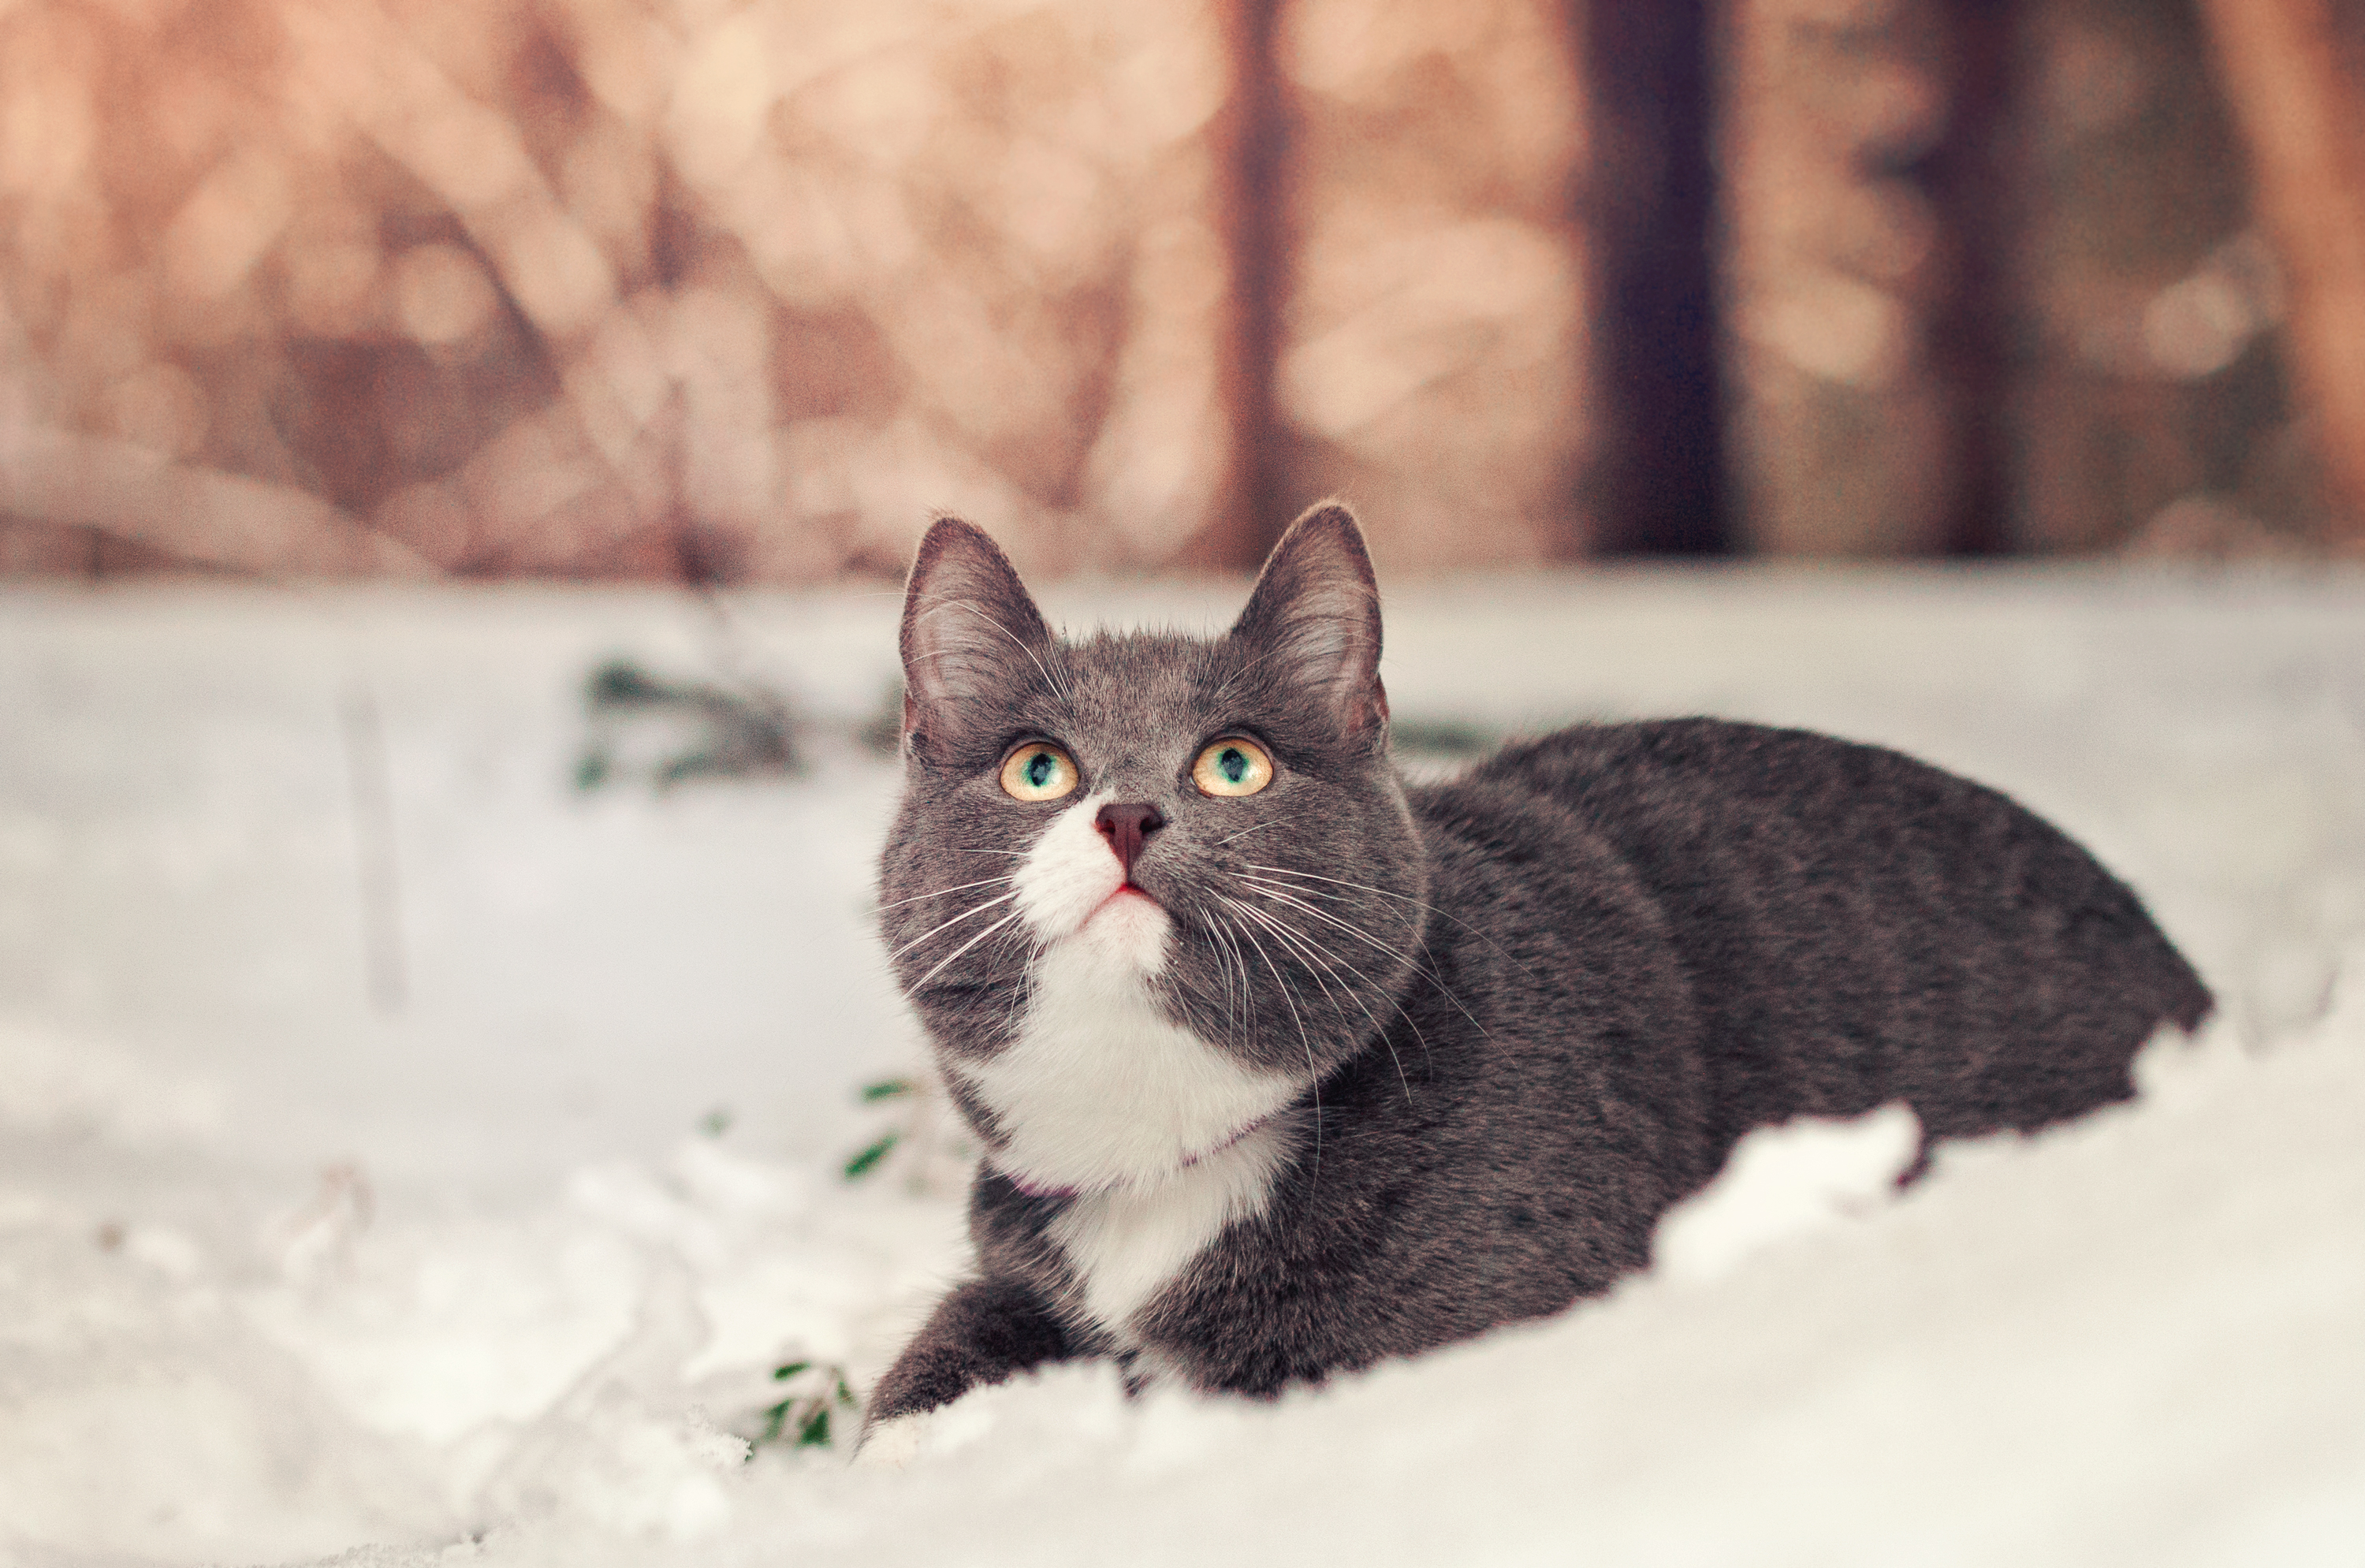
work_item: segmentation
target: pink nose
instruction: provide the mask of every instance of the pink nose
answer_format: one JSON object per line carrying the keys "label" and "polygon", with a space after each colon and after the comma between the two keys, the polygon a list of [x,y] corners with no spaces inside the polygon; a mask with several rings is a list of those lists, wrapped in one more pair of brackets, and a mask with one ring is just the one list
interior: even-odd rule
{"label": "pink nose", "polygon": [[1149,834],[1165,826],[1166,820],[1156,805],[1149,803],[1105,804],[1097,812],[1096,826],[1118,858],[1125,876],[1130,881],[1132,868]]}

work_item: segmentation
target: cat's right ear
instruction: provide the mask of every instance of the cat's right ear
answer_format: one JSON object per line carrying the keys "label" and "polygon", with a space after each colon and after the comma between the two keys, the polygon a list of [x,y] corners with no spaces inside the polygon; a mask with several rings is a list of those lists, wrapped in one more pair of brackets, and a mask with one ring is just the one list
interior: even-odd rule
{"label": "cat's right ear", "polygon": [[1347,507],[1334,499],[1313,506],[1286,530],[1263,566],[1248,605],[1227,635],[1230,641],[1257,650],[1255,660],[1267,673],[1317,696],[1344,739],[1375,745],[1384,738],[1389,706],[1379,676],[1381,622],[1376,579],[1360,526]]}
{"label": "cat's right ear", "polygon": [[956,743],[975,729],[997,727],[1012,699],[1031,688],[1056,694],[1059,688],[1052,674],[1056,655],[1048,628],[1006,556],[983,532],[956,518],[939,517],[921,540],[907,584],[899,640],[905,681],[903,727],[906,750],[925,756],[938,743]]}

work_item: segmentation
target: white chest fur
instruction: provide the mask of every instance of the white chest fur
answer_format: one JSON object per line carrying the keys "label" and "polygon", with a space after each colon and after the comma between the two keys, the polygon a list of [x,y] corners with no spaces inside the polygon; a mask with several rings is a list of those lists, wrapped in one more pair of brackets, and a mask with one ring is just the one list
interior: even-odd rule
{"label": "white chest fur", "polygon": [[1290,1145],[1287,1129],[1269,1121],[1299,1089],[1288,1076],[1253,1071],[1162,1014],[1149,986],[1164,969],[1173,931],[1166,913],[1146,898],[1125,893],[1122,868],[1093,825],[1102,799],[1094,795],[1068,809],[1039,838],[1016,872],[1017,907],[1042,946],[1028,976],[1024,1017],[1012,1043],[986,1063],[959,1067],[1007,1138],[992,1160],[1026,1187],[1079,1193],[1050,1227],[1081,1279],[1085,1312],[1113,1332],[1233,1221],[1261,1213]]}
{"label": "white chest fur", "polygon": [[[1178,1171],[1228,1143],[1241,1129],[1280,1110],[1296,1092],[1289,1079],[1250,1071],[1158,1012],[1140,973],[1112,963],[1089,942],[1059,943],[1037,960],[1030,979],[1025,1019],[1013,1044],[990,1062],[963,1070],[1008,1140],[994,1155],[995,1164],[1030,1188],[1077,1191],[1163,1188]],[[1145,903],[1141,914],[1164,916]]]}
{"label": "white chest fur", "polygon": [[1050,1224],[1049,1234],[1059,1242],[1081,1282],[1083,1311],[1123,1342],[1131,1339],[1126,1321],[1174,1278],[1231,1224],[1261,1215],[1269,1200],[1274,1177],[1287,1158],[1289,1134],[1280,1123],[1268,1123],[1149,1189],[1120,1188],[1081,1195]]}

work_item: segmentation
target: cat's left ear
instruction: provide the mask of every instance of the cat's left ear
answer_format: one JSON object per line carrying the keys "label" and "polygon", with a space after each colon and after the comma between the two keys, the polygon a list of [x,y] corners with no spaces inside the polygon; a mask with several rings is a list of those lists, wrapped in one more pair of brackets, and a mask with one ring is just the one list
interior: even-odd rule
{"label": "cat's left ear", "polygon": [[1376,744],[1384,734],[1389,708],[1379,676],[1381,622],[1376,579],[1359,524],[1344,504],[1328,500],[1308,510],[1289,527],[1268,558],[1247,606],[1228,634],[1230,641],[1255,648],[1261,669],[1319,696],[1344,738]]}
{"label": "cat's left ear", "polygon": [[940,517],[922,538],[907,584],[899,641],[905,677],[904,729],[908,745],[925,755],[939,741],[957,743],[972,732],[996,726],[1013,697],[1036,686],[1058,693],[1052,633],[1006,556],[982,531],[956,518]]}

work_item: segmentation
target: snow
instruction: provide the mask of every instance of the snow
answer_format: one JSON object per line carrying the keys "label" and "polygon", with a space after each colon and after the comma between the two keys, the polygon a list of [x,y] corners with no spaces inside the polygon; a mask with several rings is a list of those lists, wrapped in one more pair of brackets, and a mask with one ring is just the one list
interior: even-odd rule
{"label": "snow", "polygon": [[1920,1146],[1921,1124],[1909,1107],[1898,1102],[1849,1120],[1802,1117],[1745,1134],[1730,1157],[1720,1180],[1661,1216],[1652,1246],[1653,1271],[1677,1282],[1708,1282],[1721,1278],[1766,1247],[1885,1205]]}
{"label": "snow", "polygon": [[[1399,722],[1516,733],[1582,716],[1712,711],[1888,742],[2007,789],[2077,834],[2139,889],[2220,991],[2221,1023],[2146,1057],[2139,1101],[2041,1137],[1955,1147],[1902,1198],[1886,1187],[1911,1134],[1900,1113],[1762,1133],[1664,1232],[1663,1267],[1564,1316],[1265,1405],[1122,1394],[1107,1368],[1072,1367],[970,1397],[925,1430],[903,1470],[848,1470],[838,1450],[746,1445],[775,1402],[872,1379],[962,1261],[958,1148],[930,1101],[857,1102],[858,1084],[916,1069],[922,1050],[868,932],[868,868],[891,804],[892,770],[851,738],[892,678],[892,593],[734,599],[723,617],[661,594],[547,590],[9,590],[0,617],[0,1562],[532,1563],[1338,1561],[2198,1563],[2353,1560],[2365,1543],[2365,577],[1746,570],[1408,584],[1390,592],[1386,674]],[[676,675],[736,661],[777,682],[814,722],[811,769],[793,780],[575,790],[585,675],[619,652]],[[1080,585],[1046,597],[1054,620],[1220,625],[1239,587]],[[885,1130],[935,1115],[867,1181],[838,1168]],[[369,808],[370,741],[383,746],[387,829]]]}

